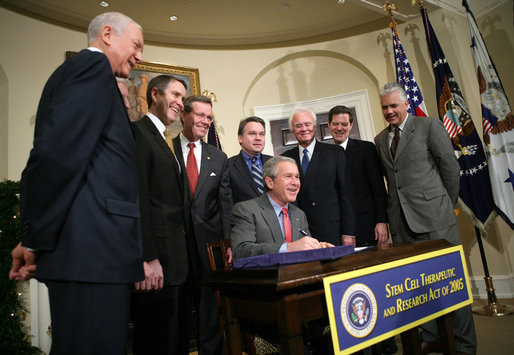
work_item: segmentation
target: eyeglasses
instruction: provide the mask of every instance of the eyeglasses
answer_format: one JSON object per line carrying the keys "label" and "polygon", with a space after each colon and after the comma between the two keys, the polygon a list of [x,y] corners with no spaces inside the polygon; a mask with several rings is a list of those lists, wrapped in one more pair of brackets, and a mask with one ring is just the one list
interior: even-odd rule
{"label": "eyeglasses", "polygon": [[196,117],[202,119],[209,119],[207,120],[211,121],[213,120],[213,116],[207,115],[206,115],[203,113],[196,113],[195,111],[191,111],[192,114]]}

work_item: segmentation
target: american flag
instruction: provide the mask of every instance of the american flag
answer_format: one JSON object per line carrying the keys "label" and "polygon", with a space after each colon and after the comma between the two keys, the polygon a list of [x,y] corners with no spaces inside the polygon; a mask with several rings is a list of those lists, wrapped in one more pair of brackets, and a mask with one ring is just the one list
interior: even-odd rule
{"label": "american flag", "polygon": [[512,153],[514,145],[514,118],[511,108],[497,72],[476,23],[475,19],[467,1],[462,2],[467,11],[474,57],[478,80],[478,88],[480,92],[484,142],[486,143],[486,154],[488,162],[493,196],[499,213],[509,226],[514,230],[514,157]]}
{"label": "american flag", "polygon": [[411,66],[407,58],[399,37],[396,24],[393,20],[390,25],[392,31],[392,35],[394,51],[396,74],[396,81],[404,87],[409,101],[409,107],[408,111],[411,115],[418,116],[428,117],[427,110],[420,90],[414,77]]}
{"label": "american flag", "polygon": [[483,147],[469,112],[465,101],[429,20],[425,8],[421,6],[421,13],[423,20],[427,42],[431,56],[436,85],[436,93],[439,117],[443,121],[451,139],[460,167],[460,181],[459,202],[461,207],[470,217],[476,227],[485,232],[496,216],[495,208],[491,190],[491,184],[488,166]]}

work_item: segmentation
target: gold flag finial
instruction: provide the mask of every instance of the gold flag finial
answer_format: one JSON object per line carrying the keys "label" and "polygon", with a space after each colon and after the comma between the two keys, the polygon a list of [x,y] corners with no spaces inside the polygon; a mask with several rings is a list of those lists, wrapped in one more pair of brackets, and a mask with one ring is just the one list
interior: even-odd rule
{"label": "gold flag finial", "polygon": [[394,11],[398,10],[398,8],[395,2],[390,1],[386,0],[382,6],[383,11],[386,11],[392,22],[394,22],[394,17],[392,11]]}
{"label": "gold flag finial", "polygon": [[413,6],[415,6],[416,2],[418,2],[420,7],[424,7],[424,0],[411,0],[412,7]]}
{"label": "gold flag finial", "polygon": [[217,98],[215,93],[214,92],[210,92],[207,90],[203,90],[201,94],[201,95],[209,98],[213,102],[217,103]]}

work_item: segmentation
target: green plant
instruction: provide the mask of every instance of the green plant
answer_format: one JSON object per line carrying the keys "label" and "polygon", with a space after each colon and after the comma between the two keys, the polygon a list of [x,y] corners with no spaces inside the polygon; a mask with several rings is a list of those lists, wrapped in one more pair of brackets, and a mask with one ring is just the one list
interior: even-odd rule
{"label": "green plant", "polygon": [[0,301],[0,354],[37,354],[41,352],[38,348],[31,346],[29,336],[23,332],[22,323],[20,316],[25,310],[22,304],[16,288],[16,282],[8,279],[8,274],[11,267],[11,250],[19,243],[21,234],[18,207],[19,205],[17,195],[19,192],[20,187],[18,182],[5,180],[0,183]]}

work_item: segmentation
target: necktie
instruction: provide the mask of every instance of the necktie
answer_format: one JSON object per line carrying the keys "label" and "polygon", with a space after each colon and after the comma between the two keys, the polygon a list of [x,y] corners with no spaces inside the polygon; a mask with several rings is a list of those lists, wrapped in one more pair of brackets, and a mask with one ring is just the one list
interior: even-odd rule
{"label": "necktie", "polygon": [[391,154],[394,160],[398,144],[400,139],[399,129],[397,126],[394,130],[394,136],[392,140],[390,148]]}
{"label": "necktie", "polygon": [[260,194],[262,194],[264,190],[263,182],[262,177],[262,172],[259,168],[257,164],[257,157],[251,157],[251,173],[254,181]]}
{"label": "necktie", "polygon": [[171,150],[174,155],[175,155],[175,151],[174,146],[173,144],[171,135],[167,129],[163,132],[164,134],[165,140],[167,144]]}
{"label": "necktie", "polygon": [[309,164],[309,159],[308,150],[305,148],[303,151],[303,155],[301,164],[302,166],[303,175],[305,175]]}
{"label": "necktie", "polygon": [[284,241],[287,243],[292,242],[292,230],[287,208],[283,207],[285,208],[282,208],[282,218],[284,230]]}
{"label": "necktie", "polygon": [[193,143],[189,143],[188,145],[190,148],[187,158],[187,161],[186,170],[188,178],[191,195],[194,196],[198,180],[198,168],[196,159],[194,154],[195,144]]}

